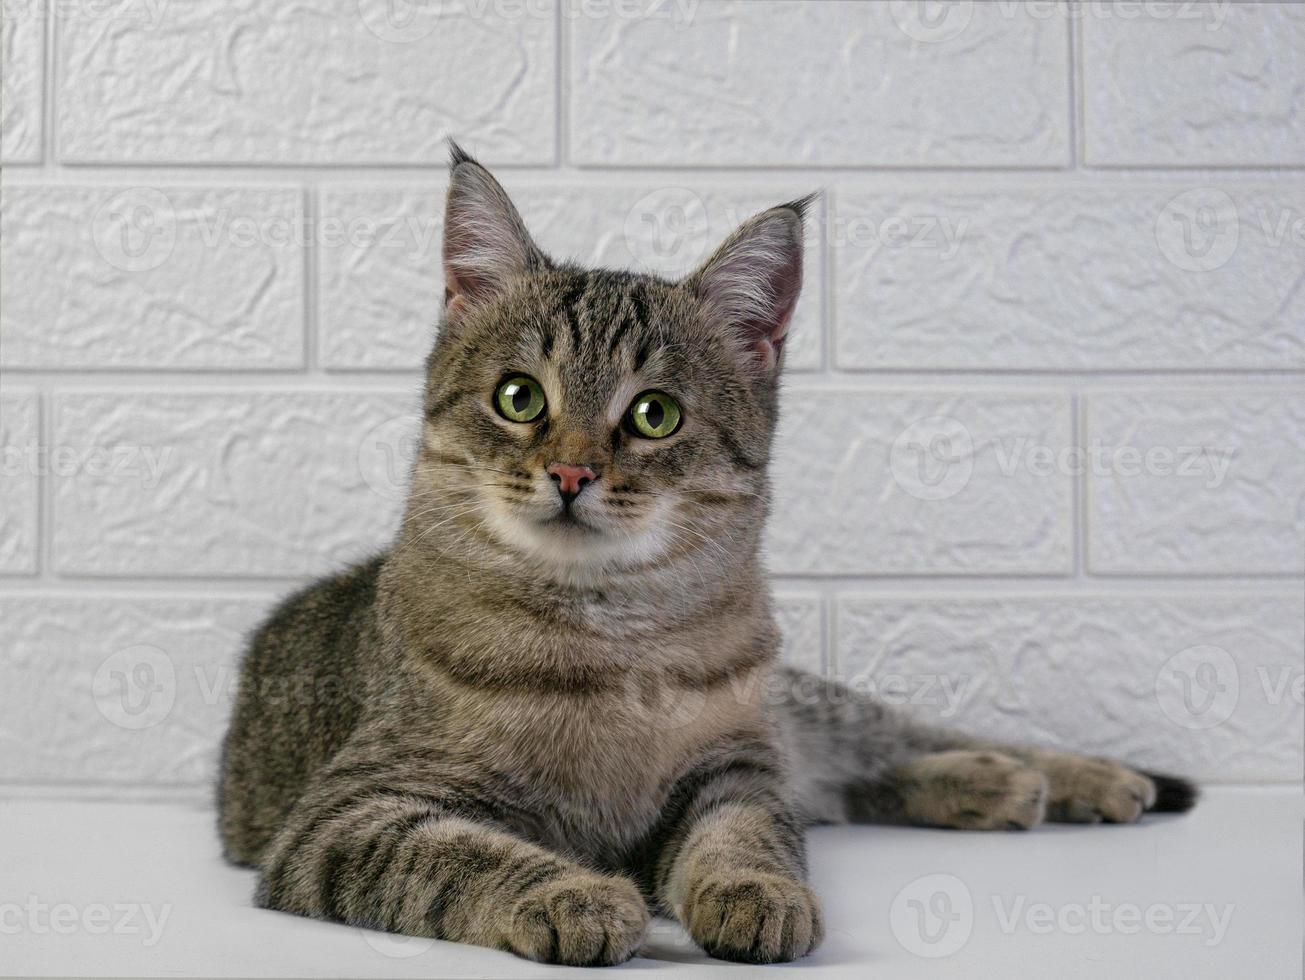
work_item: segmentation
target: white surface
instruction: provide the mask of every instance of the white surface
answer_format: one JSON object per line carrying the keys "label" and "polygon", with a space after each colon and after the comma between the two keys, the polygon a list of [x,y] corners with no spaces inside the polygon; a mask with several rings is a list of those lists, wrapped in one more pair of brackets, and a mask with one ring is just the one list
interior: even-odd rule
{"label": "white surface", "polygon": [[[715,0],[190,0],[4,0],[1,46],[0,363],[0,781],[172,787],[210,783],[245,631],[298,582],[385,545],[393,533],[419,408],[420,365],[439,319],[441,198],[450,133],[499,172],[544,248],[578,259],[671,274],[690,267],[752,211],[818,189],[788,364],[768,559],[783,597],[790,657],[903,699],[927,719],[974,724],[1232,781],[1299,780],[1302,767],[1302,561],[1305,551],[1305,57],[1305,5],[1288,3],[722,2]],[[944,688],[965,697],[951,714]]]}
{"label": "white surface", "polygon": [[[970,978],[1036,977],[1296,980],[1301,975],[1301,796],[1298,788],[1215,790],[1187,817],[1152,817],[1133,827],[1044,827],[1029,833],[986,834],[859,827],[817,829],[812,834],[812,880],[825,904],[829,937],[819,952],[795,965],[765,971],[813,977]],[[0,975],[177,976],[540,977],[596,974],[536,965],[500,952],[448,943],[403,939],[257,909],[250,904],[254,873],[228,867],[219,858],[212,812],[173,804],[73,802],[29,799],[0,802]],[[638,974],[737,976],[739,967],[704,958],[670,923],[658,922],[642,955],[620,968]],[[913,900],[948,903],[953,915],[935,945],[921,941]],[[130,922],[121,922],[123,903],[137,907]],[[943,958],[921,957],[916,952],[952,952]],[[62,935],[50,931],[52,907],[54,914]]]}

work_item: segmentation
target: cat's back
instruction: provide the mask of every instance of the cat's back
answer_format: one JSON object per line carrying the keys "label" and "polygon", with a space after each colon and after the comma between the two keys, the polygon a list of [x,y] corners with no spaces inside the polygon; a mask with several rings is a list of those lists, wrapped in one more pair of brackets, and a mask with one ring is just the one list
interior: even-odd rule
{"label": "cat's back", "polygon": [[366,675],[363,659],[376,650],[374,602],[383,555],[316,583],[283,601],[251,638],[241,668],[238,692],[224,746],[219,787],[220,826],[228,858],[239,863],[254,864],[315,770],[338,750],[355,727],[366,699]]}

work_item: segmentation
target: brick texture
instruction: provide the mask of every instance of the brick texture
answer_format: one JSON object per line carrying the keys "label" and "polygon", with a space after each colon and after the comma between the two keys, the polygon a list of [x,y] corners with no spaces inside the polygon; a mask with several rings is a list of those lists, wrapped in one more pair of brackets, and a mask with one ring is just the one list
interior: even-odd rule
{"label": "brick texture", "polygon": [[279,594],[385,546],[395,531],[417,433],[422,363],[437,330],[443,291],[440,251],[448,136],[496,169],[541,245],[556,257],[681,277],[749,214],[814,191],[802,298],[790,335],[765,558],[774,576],[786,661],[870,685],[929,720],[1112,754],[1222,782],[1300,780],[1305,515],[1305,8],[1286,3],[837,2],[833,0],[350,0],[55,3],[13,0],[0,24],[0,762],[0,783],[204,785],[211,777],[243,636]]}

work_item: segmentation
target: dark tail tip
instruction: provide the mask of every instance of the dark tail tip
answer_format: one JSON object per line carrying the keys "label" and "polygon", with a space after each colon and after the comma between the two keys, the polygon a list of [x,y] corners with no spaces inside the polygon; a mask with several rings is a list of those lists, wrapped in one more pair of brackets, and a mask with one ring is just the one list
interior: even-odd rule
{"label": "dark tail tip", "polygon": [[1161,812],[1184,813],[1192,809],[1199,800],[1200,790],[1196,784],[1184,778],[1149,772],[1142,773],[1152,780],[1156,787],[1157,797],[1155,804],[1150,808],[1150,812]]}

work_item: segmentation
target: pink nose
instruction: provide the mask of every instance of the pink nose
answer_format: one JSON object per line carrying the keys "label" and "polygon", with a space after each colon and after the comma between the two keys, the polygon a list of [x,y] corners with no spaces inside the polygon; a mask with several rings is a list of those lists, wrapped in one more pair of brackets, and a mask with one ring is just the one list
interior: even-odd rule
{"label": "pink nose", "polygon": [[576,498],[585,487],[596,478],[595,472],[587,466],[555,462],[546,466],[546,471],[551,478],[558,486],[558,490],[564,501],[568,503]]}

